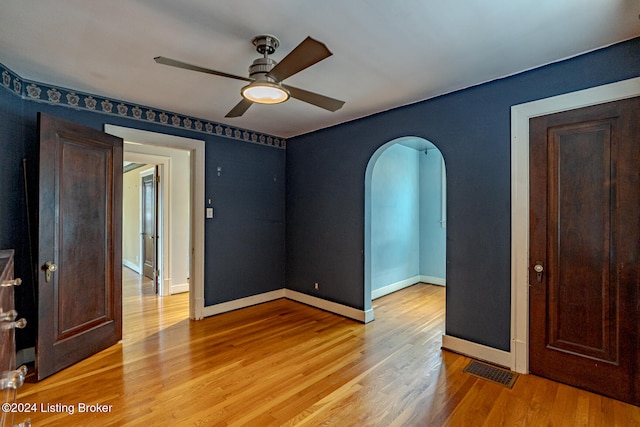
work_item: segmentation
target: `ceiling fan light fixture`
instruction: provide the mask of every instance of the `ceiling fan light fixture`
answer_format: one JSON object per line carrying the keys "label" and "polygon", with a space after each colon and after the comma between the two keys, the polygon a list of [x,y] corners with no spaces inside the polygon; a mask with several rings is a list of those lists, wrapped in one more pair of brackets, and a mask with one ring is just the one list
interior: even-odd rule
{"label": "ceiling fan light fixture", "polygon": [[255,81],[250,84],[242,88],[241,93],[244,98],[255,103],[266,104],[276,104],[284,102],[289,99],[290,95],[288,91],[278,84],[266,81]]}

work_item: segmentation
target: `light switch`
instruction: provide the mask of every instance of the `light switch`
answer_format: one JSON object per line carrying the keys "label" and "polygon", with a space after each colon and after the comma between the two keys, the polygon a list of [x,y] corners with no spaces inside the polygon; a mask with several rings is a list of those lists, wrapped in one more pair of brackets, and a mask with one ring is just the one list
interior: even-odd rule
{"label": "light switch", "polygon": [[209,207],[210,208],[206,208],[206,218],[213,218],[213,208]]}

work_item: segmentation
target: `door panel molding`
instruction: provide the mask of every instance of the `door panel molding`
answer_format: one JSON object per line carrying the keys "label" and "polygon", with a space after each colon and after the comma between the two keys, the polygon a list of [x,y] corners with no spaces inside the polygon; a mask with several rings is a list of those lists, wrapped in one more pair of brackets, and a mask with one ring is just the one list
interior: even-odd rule
{"label": "door panel molding", "polygon": [[529,237],[529,119],[535,117],[578,108],[629,98],[640,95],[640,77],[517,105],[511,106],[511,186],[512,190],[511,219],[511,362],[510,368],[516,372],[529,373],[529,301],[528,297]]}
{"label": "door panel molding", "polygon": [[[611,242],[608,238],[616,206],[611,200],[609,187],[605,184],[611,175],[612,125],[609,121],[599,121],[594,124],[588,122],[549,128],[548,191],[549,198],[548,217],[548,240],[559,245],[548,244],[547,270],[558,272],[557,282],[548,277],[549,301],[555,302],[550,307],[549,347],[569,353],[589,354],[593,358],[610,364],[617,360],[617,335],[609,332],[617,328],[618,318],[610,313],[610,300],[615,304],[616,294],[610,286],[593,289],[587,288],[586,283],[600,284],[609,283],[612,253]],[[581,285],[573,277],[586,278],[582,290],[589,293],[589,299],[599,302],[588,307],[591,311],[570,314],[564,305],[570,303],[563,294],[561,288],[573,286],[575,292]],[[581,246],[589,249],[589,262],[576,269],[580,254],[576,254],[571,250]],[[571,188],[562,189],[568,178],[562,178],[561,166],[570,168],[574,175]],[[585,327],[578,330],[567,329],[564,320],[578,321],[572,316],[580,316]],[[590,233],[564,233],[560,237],[559,230],[566,230],[570,227],[589,229]],[[578,200],[592,200],[587,210],[583,204],[573,203],[574,198]],[[595,168],[586,173],[581,165],[593,163]],[[600,223],[602,227],[588,228],[591,223]],[[557,198],[552,190],[552,186],[557,187]],[[596,328],[604,324],[609,324],[608,328]],[[588,329],[598,333],[584,334]]]}

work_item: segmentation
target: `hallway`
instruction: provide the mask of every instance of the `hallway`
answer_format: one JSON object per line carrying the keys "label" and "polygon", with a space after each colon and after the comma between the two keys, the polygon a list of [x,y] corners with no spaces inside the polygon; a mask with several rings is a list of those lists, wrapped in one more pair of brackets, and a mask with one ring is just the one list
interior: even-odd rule
{"label": "hallway", "polygon": [[189,314],[189,293],[183,293],[164,297],[160,297],[155,294],[151,279],[138,274],[127,267],[123,267],[123,277],[122,281],[123,295],[123,342],[124,346],[142,339],[187,319]]}

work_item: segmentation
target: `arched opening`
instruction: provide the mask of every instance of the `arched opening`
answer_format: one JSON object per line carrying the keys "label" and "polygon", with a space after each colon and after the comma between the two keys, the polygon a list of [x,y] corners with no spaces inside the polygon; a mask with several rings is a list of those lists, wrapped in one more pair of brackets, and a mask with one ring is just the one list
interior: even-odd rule
{"label": "arched opening", "polygon": [[432,143],[424,138],[409,136],[390,141],[379,148],[372,156],[367,166],[365,179],[365,310],[371,309],[371,300],[420,282],[441,285],[446,285],[446,177],[444,159],[439,149]]}

